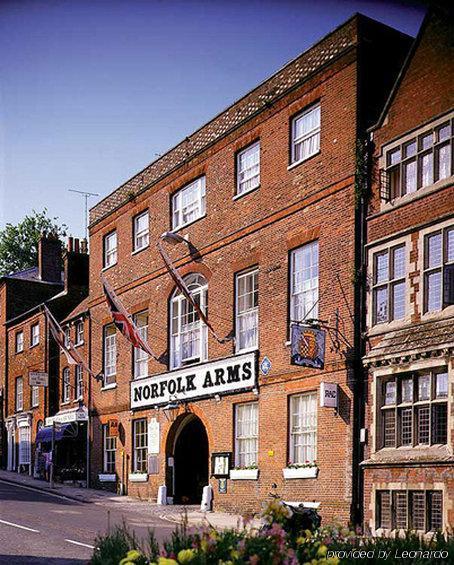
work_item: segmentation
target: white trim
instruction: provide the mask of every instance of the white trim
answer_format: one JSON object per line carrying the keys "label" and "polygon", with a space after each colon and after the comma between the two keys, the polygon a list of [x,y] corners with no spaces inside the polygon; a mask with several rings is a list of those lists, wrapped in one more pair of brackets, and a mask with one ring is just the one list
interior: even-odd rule
{"label": "white trim", "polygon": [[258,480],[259,469],[230,469],[230,480]]}
{"label": "white trim", "polygon": [[317,478],[319,469],[317,466],[312,466],[310,467],[286,468],[282,469],[284,479],[298,479],[313,478]]}
{"label": "white trim", "polygon": [[101,387],[101,389],[99,390],[104,391],[109,390],[117,388],[117,383],[112,383]]}
{"label": "white trim", "polygon": [[309,159],[321,153],[321,152],[320,148],[318,151],[305,158],[293,163],[287,167],[288,172],[289,171],[293,169]]}
{"label": "white trim", "polygon": [[130,482],[148,482],[148,474],[146,473],[130,473],[128,477]]}

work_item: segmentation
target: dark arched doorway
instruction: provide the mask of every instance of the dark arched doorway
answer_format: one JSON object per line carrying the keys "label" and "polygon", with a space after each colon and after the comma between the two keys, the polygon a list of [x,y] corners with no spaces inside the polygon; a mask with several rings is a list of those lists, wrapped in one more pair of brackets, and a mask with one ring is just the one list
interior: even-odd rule
{"label": "dark arched doorway", "polygon": [[197,416],[190,414],[185,417],[179,424],[176,434],[174,445],[173,460],[174,464],[173,475],[173,489],[174,503],[179,504],[197,504],[201,503],[203,487],[208,484],[209,474],[209,466],[208,457],[209,453],[208,440],[206,430],[202,422]]}

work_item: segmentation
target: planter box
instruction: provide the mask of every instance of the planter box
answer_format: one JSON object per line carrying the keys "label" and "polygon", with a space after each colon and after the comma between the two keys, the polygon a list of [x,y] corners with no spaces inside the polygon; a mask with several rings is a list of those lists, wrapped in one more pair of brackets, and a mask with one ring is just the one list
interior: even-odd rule
{"label": "planter box", "polygon": [[230,479],[235,480],[257,480],[259,471],[258,469],[233,469],[231,470],[230,471]]}
{"label": "planter box", "polygon": [[283,468],[283,475],[285,479],[297,479],[312,478],[316,478],[318,474],[318,469],[317,465],[312,467],[288,468]]}
{"label": "planter box", "polygon": [[99,474],[98,477],[99,482],[116,482],[116,475],[114,474]]}
{"label": "planter box", "polygon": [[129,481],[132,482],[147,482],[148,480],[148,474],[146,473],[133,473],[129,474]]}

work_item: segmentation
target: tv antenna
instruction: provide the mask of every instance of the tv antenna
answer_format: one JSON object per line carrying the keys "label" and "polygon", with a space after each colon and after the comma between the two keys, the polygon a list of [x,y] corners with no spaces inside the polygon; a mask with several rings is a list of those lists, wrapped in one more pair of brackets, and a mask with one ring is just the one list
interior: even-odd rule
{"label": "tv antenna", "polygon": [[69,191],[80,194],[84,197],[85,201],[85,237],[88,242],[88,198],[92,196],[99,196],[99,194],[98,193],[94,193],[72,189],[68,189],[68,192]]}

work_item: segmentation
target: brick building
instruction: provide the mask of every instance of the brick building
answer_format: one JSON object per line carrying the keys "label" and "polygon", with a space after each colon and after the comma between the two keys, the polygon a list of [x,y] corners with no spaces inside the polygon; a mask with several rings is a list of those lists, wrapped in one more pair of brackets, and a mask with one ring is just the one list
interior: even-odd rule
{"label": "brick building", "polygon": [[364,361],[369,368],[367,423],[369,433],[368,448],[363,463],[365,487],[365,523],[376,533],[412,528],[424,532],[449,527],[454,523],[454,412],[453,401],[454,379],[454,201],[453,168],[454,69],[453,22],[448,14],[427,17],[377,125],[370,131],[375,148],[372,190],[368,219],[367,257],[368,261],[367,324],[369,347]]}
{"label": "brick building", "polygon": [[[361,258],[363,173],[357,169],[366,128],[375,123],[410,46],[410,37],[357,14],[101,201],[91,211],[90,232],[89,355],[93,372],[103,372],[103,383],[92,382],[90,403],[91,483],[119,489],[137,497],[156,499],[160,485],[166,487],[169,502],[200,502],[202,487],[212,485],[215,509],[257,510],[273,488],[288,501],[303,501],[319,508],[324,520],[358,518],[361,505],[358,463],[363,457],[359,440],[361,367],[361,284],[356,274]],[[158,356],[158,360],[145,357],[116,331],[105,302],[100,277],[102,271]],[[326,352],[322,369],[291,364],[291,326],[303,324],[325,332]],[[156,245],[162,233],[171,231],[180,235],[190,244],[165,247],[219,336],[231,338],[218,341],[200,319],[190,301],[176,289],[163,264]],[[338,408],[322,407],[324,386],[337,394]],[[311,340],[307,349],[322,355],[322,345]],[[317,334],[309,331],[308,341]]]}
{"label": "brick building", "polygon": [[[37,459],[34,447],[41,443],[40,448],[47,450],[49,441],[47,437],[40,442],[36,440],[39,430],[44,429],[47,419],[59,410],[58,390],[59,386],[59,348],[49,333],[48,323],[42,307],[47,306],[57,320],[61,320],[71,310],[82,301],[88,290],[88,256],[85,248],[80,248],[77,240],[74,248],[72,238],[69,239],[68,249],[62,253],[61,242],[56,238],[44,237],[40,239],[39,252],[39,265],[37,269],[33,269],[35,286],[29,288],[29,298],[23,302],[21,311],[7,318],[4,324],[5,354],[4,360],[5,388],[4,414],[6,430],[6,469],[30,473],[37,472]],[[29,381],[30,372],[48,373],[48,386],[30,386]],[[14,287],[12,293],[16,300],[22,300]],[[15,279],[24,275],[17,274],[10,276]]]}

